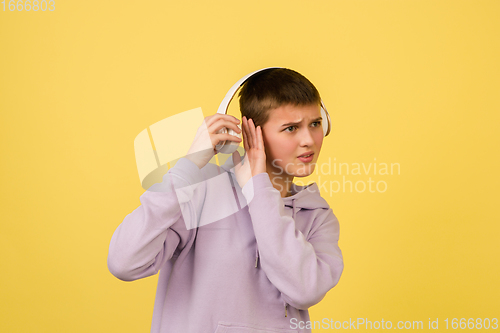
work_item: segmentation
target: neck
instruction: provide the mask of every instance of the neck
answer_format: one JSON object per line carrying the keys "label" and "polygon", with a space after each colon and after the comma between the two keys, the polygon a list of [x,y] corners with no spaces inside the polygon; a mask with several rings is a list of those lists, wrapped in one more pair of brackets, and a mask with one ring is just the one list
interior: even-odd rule
{"label": "neck", "polygon": [[282,198],[285,197],[291,196],[292,194],[291,190],[293,182],[294,177],[284,173],[280,174],[276,174],[275,170],[271,171],[273,172],[267,171],[267,172],[272,183],[274,188],[278,190],[280,193]]}

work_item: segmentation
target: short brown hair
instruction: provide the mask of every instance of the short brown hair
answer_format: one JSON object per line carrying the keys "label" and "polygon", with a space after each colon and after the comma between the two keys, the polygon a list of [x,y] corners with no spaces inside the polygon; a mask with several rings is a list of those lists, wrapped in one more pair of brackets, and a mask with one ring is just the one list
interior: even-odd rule
{"label": "short brown hair", "polygon": [[239,100],[241,115],[252,119],[256,126],[262,126],[267,122],[269,115],[268,111],[287,104],[298,105],[302,105],[321,104],[321,99],[318,91],[308,79],[299,73],[290,69],[282,68],[270,68],[257,73],[250,77],[243,85],[239,93]]}

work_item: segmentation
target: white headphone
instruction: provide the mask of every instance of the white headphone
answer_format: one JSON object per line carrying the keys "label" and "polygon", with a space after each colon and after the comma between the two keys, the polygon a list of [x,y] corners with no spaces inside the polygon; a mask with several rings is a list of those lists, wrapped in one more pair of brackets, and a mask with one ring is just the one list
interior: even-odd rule
{"label": "white headphone", "polygon": [[[257,73],[267,69],[276,68],[283,68],[281,67],[268,67],[253,72],[245,76],[238,81],[230,88],[225,97],[222,101],[216,113],[226,114],[229,104],[235,95],[238,89],[252,76]],[[216,145],[215,149],[218,153],[231,154],[238,148],[239,144],[233,141],[226,140],[228,141],[221,141]],[[324,136],[326,136],[330,133],[331,129],[331,122],[329,114],[322,100],[321,101],[321,115],[323,119],[322,123]],[[241,135],[237,133],[233,130],[229,128],[229,135],[230,134],[241,138]],[[224,133],[228,132],[228,129],[225,127],[218,131],[218,133]]]}

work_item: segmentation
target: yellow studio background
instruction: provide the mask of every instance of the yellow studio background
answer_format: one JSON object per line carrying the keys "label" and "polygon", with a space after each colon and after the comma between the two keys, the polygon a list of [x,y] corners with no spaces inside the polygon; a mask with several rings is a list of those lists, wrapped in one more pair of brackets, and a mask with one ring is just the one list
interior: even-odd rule
{"label": "yellow studio background", "polygon": [[[245,74],[267,66],[282,66],[297,70],[315,83],[332,117],[332,133],[324,141],[319,163],[331,161],[331,174],[309,176],[326,184],[321,191],[340,221],[345,270],[339,284],[319,304],[310,309],[311,319],[390,321],[422,321],[426,331],[429,321],[439,320],[439,330],[446,331],[444,319],[459,318],[500,318],[499,178],[500,0],[270,1],[197,1],[193,2],[55,1],[55,11],[9,11],[0,6],[0,82],[1,278],[0,332],[149,332],[158,276],[128,283],[115,279],[107,269],[106,258],[112,233],[126,215],[140,205],[139,197],[143,192],[138,177],[133,148],[134,137],[147,126],[180,112],[201,106],[205,115],[213,114],[230,86]],[[344,176],[354,184],[386,183],[386,191],[336,190]],[[397,163],[401,171],[386,175],[372,172],[383,163]],[[333,173],[334,164],[347,163],[352,173]],[[354,176],[351,169],[356,163],[372,170]],[[312,332],[333,331],[317,327]]]}

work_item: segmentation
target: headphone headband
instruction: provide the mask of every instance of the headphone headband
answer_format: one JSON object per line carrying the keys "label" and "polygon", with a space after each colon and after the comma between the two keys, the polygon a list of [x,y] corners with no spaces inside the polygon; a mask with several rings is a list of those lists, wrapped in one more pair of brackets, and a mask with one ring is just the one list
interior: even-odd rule
{"label": "headphone headband", "polygon": [[270,67],[266,68],[260,69],[249,74],[248,74],[236,82],[229,90],[226,94],[225,98],[222,101],[218,109],[217,113],[226,114],[228,106],[234,96],[239,88],[245,83],[245,81],[255,74],[264,70],[275,68],[282,68],[280,67]]}

